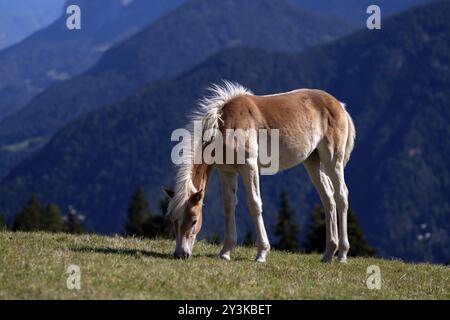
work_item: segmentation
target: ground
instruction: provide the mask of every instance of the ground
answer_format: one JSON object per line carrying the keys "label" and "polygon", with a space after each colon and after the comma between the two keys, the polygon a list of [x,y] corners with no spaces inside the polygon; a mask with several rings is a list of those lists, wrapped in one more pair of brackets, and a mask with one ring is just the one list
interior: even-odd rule
{"label": "ground", "polygon": [[[450,267],[424,264],[406,264],[400,261],[369,258],[350,258],[347,264],[332,263],[328,264],[321,263],[319,254],[297,254],[272,251],[264,265],[253,261],[256,249],[240,247],[233,252],[232,261],[223,261],[218,258],[219,247],[200,241],[194,246],[194,257],[187,261],[171,259],[171,254],[174,248],[174,241],[86,235],[0,232],[0,299],[450,299]],[[372,265],[379,266],[381,273],[381,289],[369,290],[366,283],[368,277],[367,268]],[[78,265],[81,272],[80,289],[68,290],[67,285],[67,268],[71,265]]]}

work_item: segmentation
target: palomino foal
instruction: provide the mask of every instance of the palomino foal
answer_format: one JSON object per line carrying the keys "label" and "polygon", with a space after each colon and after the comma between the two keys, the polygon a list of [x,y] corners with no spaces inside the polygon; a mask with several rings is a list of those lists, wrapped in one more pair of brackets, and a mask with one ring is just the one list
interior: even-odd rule
{"label": "palomino foal", "polygon": [[[191,256],[194,242],[202,224],[202,210],[205,191],[210,174],[213,168],[219,169],[225,213],[225,235],[220,257],[229,261],[231,251],[236,245],[237,238],[235,220],[237,181],[238,173],[242,177],[247,195],[247,204],[256,227],[257,239],[257,261],[265,262],[270,246],[263,220],[259,181],[259,175],[262,167],[258,152],[258,138],[254,135],[246,135],[244,143],[234,140],[223,142],[223,148],[237,152],[239,145],[245,149],[245,158],[243,162],[223,163],[211,163],[202,159],[198,162],[194,161],[197,152],[201,152],[221,134],[225,137],[227,129],[259,130],[266,129],[270,132],[274,129],[278,129],[279,139],[279,171],[303,163],[320,197],[326,213],[326,248],[322,261],[330,262],[338,249],[338,261],[345,262],[350,247],[347,234],[348,191],[344,179],[344,168],[349,159],[354,145],[355,133],[354,124],[344,105],[328,93],[318,90],[301,89],[285,93],[265,96],[256,96],[240,85],[224,81],[223,86],[213,85],[210,89],[212,95],[200,101],[200,109],[195,115],[193,121],[200,121],[202,133],[199,141],[190,142],[184,161],[178,168],[175,192],[166,192],[171,199],[169,203],[168,214],[174,225],[176,236],[175,258],[187,258]],[[337,218],[337,211],[339,215],[339,233]],[[205,133],[209,132],[205,141]]]}

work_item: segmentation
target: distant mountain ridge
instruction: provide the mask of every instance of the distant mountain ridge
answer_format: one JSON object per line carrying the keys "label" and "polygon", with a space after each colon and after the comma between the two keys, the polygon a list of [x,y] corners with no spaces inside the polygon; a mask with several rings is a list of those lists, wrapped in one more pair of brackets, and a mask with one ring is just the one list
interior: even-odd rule
{"label": "distant mountain ridge", "polygon": [[[208,84],[224,78],[240,82],[259,95],[304,87],[325,89],[347,104],[357,127],[357,144],[346,172],[352,206],[358,214],[368,240],[385,257],[393,256],[413,260],[423,260],[427,254],[436,262],[447,262],[450,258],[447,248],[450,243],[449,207],[450,173],[447,166],[450,156],[448,123],[450,119],[450,73],[446,67],[450,64],[450,1],[440,1],[409,11],[386,21],[383,29],[378,32],[363,30],[338,42],[310,49],[302,54],[269,52],[261,49],[233,48],[221,52],[173,81],[153,83],[118,104],[85,115],[65,127],[40,151],[16,167],[0,185],[0,207],[11,215],[24,203],[32,192],[36,192],[46,201],[55,201],[63,205],[72,204],[85,213],[91,226],[102,232],[121,231],[129,198],[137,185],[144,185],[154,207],[160,197],[160,186],[172,184],[174,171],[170,161],[170,134],[173,129],[184,126],[187,114]],[[261,184],[265,215],[269,230],[274,221],[280,190],[288,190],[299,223],[304,227],[310,209],[318,200],[303,169],[297,168],[272,177],[262,177]],[[203,236],[221,230],[223,217],[218,182],[215,176],[208,189]],[[238,210],[238,224],[241,236],[252,225],[245,209],[245,201],[241,201]],[[418,237],[423,231],[422,224],[432,236],[426,244]]]}
{"label": "distant mountain ridge", "polygon": [[[262,1],[247,0],[238,4],[247,8],[236,14],[232,14],[233,1],[217,4],[212,2],[205,6],[200,0],[193,0],[168,19],[153,28],[153,33],[146,31],[106,52],[106,56],[90,72],[60,83],[75,73],[51,67],[37,76],[51,81],[55,85],[35,98],[21,111],[0,122],[0,178],[22,159],[42,147],[60,126],[83,113],[119,100],[147,81],[163,78],[169,78],[182,70],[186,70],[222,47],[230,46],[247,45],[279,50],[292,50],[308,46],[313,43],[326,41],[349,32],[351,28],[330,17],[322,18],[320,13],[333,17],[342,17],[347,20],[354,15],[366,17],[365,8],[361,7],[365,2],[325,0],[319,3],[299,0],[292,1],[272,2],[264,10],[270,9],[274,13],[259,17],[257,22],[260,30],[249,28],[254,34],[251,41],[241,41],[228,31],[237,33],[233,27],[222,28],[217,35],[210,32],[199,38],[193,37],[189,30],[199,29],[201,20],[208,26],[220,23],[227,26],[230,20],[211,19],[214,15],[242,17],[252,8],[265,5]],[[130,28],[129,21],[135,26],[136,16],[146,15],[150,5],[154,7],[148,19],[153,19],[167,10],[180,4],[182,0],[163,1],[159,0],[150,2],[139,0],[127,3],[126,9],[115,22],[112,31],[106,20],[100,16],[89,29],[97,31],[97,36],[106,37],[110,34],[118,34]],[[2,93],[0,76],[0,107],[11,112],[10,103],[20,105],[43,89],[33,85],[34,81],[27,81],[17,85],[8,85]],[[101,8],[102,0],[97,0],[89,4],[93,7],[87,12],[105,11],[103,17],[111,17],[123,11],[123,2],[108,2],[108,6]],[[383,18],[392,13],[425,0],[399,0],[394,2],[382,0],[380,4],[383,9]],[[278,19],[281,23],[274,22],[274,26],[265,30],[266,21],[280,15],[283,10],[289,19]],[[108,48],[104,44],[96,45],[91,44],[92,48],[102,51]],[[314,13],[297,14],[300,10],[295,3]],[[84,57],[76,57],[72,54],[67,61],[78,60],[85,61]],[[248,26],[242,24],[240,37],[244,36]],[[166,52],[159,54],[157,47],[165,48]],[[364,24],[354,24],[353,28],[364,27]],[[147,49],[140,44],[144,42],[148,43]],[[253,14],[246,20],[253,21]],[[297,16],[297,21],[293,21],[293,16]],[[166,39],[179,39],[170,42]],[[57,41],[59,48],[62,40]],[[226,43],[218,44],[225,39]],[[45,58],[38,61],[49,61]],[[77,62],[76,68],[81,68]],[[267,37],[266,41],[260,37]],[[344,12],[345,16],[339,14]]]}
{"label": "distant mountain ridge", "polygon": [[96,62],[105,50],[138,31],[181,3],[184,0],[135,0],[131,1],[115,0],[73,0],[66,3],[80,6],[82,17],[82,30],[69,31],[66,26],[67,16],[65,10],[61,10],[61,15],[56,21],[46,28],[35,33],[23,41],[0,52],[0,119],[20,109],[32,98],[50,86],[84,72]]}
{"label": "distant mountain ridge", "polygon": [[108,50],[96,65],[86,73],[52,87],[39,95],[20,111],[0,122],[0,177],[4,175],[14,164],[43,145],[60,127],[84,113],[108,105],[121,99],[147,82],[154,80],[171,78],[201,62],[210,55],[226,48],[240,45],[287,51],[300,51],[315,44],[327,42],[349,33],[354,29],[334,19],[325,18],[306,12],[288,0],[280,0],[276,2],[269,0],[192,0],[179,7],[132,37]]}
{"label": "distant mountain ridge", "polygon": [[40,0],[0,0],[0,50],[17,43],[29,35],[53,22],[55,20],[60,16],[65,0],[48,0],[44,1]]}
{"label": "distant mountain ridge", "polygon": [[[94,0],[67,1],[65,8],[70,4],[79,5],[82,9],[83,31],[69,32],[65,27],[65,20],[67,16],[63,14],[57,21],[48,27],[32,35],[19,44],[0,53],[0,119],[12,114],[24,106],[34,97],[50,86],[77,75],[89,69],[107,49],[154,21],[161,16],[188,0]],[[303,8],[319,16],[325,16],[333,21],[337,19],[351,24],[356,28],[364,28],[366,16],[365,9],[371,1],[365,0],[325,0],[321,1],[301,0],[291,0]],[[377,2],[382,8],[383,18],[407,8],[431,0],[382,0]],[[4,8],[23,6],[24,14],[35,5],[35,0],[27,3],[22,0],[8,1]],[[0,24],[5,23],[10,28],[15,25],[22,23],[18,19],[7,16],[1,20]],[[20,18],[32,25],[33,19],[24,17]],[[44,6],[40,6],[37,12],[46,10]],[[285,28],[284,33],[293,31]],[[257,3],[259,0],[245,0]],[[314,31],[312,27],[307,33]],[[54,2],[63,0],[50,0]],[[0,31],[0,44],[2,35]],[[46,0],[45,5],[50,5]]]}

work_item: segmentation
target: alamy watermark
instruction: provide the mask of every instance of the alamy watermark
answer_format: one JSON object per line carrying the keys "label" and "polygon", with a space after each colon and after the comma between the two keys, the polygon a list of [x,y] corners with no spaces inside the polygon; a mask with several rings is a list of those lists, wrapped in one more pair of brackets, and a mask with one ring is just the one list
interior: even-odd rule
{"label": "alamy watermark", "polygon": [[375,265],[369,265],[366,270],[368,277],[366,281],[367,288],[370,290],[380,290],[381,288],[381,271],[379,266]]}
{"label": "alamy watermark", "polygon": [[175,129],[171,136],[171,140],[180,142],[174,146],[171,153],[172,162],[177,165],[192,162],[195,164],[205,163],[209,165],[216,164],[224,164],[228,165],[245,164],[247,158],[257,158],[259,161],[261,175],[271,175],[276,174],[279,170],[279,129],[226,129],[224,138],[221,131],[217,129],[208,129],[203,131],[202,121],[194,121],[193,126],[193,132],[183,128]]}
{"label": "alamy watermark", "polygon": [[66,25],[67,29],[72,30],[81,30],[81,8],[77,5],[69,5],[66,10],[66,12],[69,16],[66,20]]}
{"label": "alamy watermark", "polygon": [[77,265],[71,265],[67,268],[66,273],[68,276],[66,282],[67,289],[72,290],[80,290],[81,288],[81,270],[79,266]]}
{"label": "alamy watermark", "polygon": [[[66,26],[68,30],[81,30],[81,10],[80,6],[71,4],[67,7],[66,12],[69,15],[66,21]],[[377,30],[381,29],[381,8],[377,5],[369,5],[366,10],[366,13],[370,15],[366,21],[366,27],[370,30]],[[128,0],[124,1],[125,6],[128,5]]]}
{"label": "alamy watermark", "polygon": [[381,10],[379,6],[375,5],[371,5],[367,8],[366,12],[367,14],[371,14],[368,18],[366,22],[366,25],[369,30],[377,30],[381,29]]}

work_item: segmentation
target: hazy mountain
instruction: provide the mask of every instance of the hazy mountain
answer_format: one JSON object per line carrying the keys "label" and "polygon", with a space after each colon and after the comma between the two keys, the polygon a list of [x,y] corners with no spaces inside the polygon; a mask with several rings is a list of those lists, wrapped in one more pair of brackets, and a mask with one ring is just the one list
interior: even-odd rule
{"label": "hazy mountain", "polygon": [[0,50],[16,43],[22,40],[34,32],[48,25],[58,18],[61,14],[65,0],[48,0],[44,1],[40,0],[17,0],[13,1],[9,0],[0,0]]}
{"label": "hazy mountain", "polygon": [[[53,21],[60,15],[68,4],[78,4],[82,9],[83,31],[70,32],[64,27],[67,15],[63,14],[55,23],[27,39],[23,43],[0,55],[0,62],[2,74],[0,78],[0,119],[18,110],[37,94],[51,85],[81,73],[87,69],[109,48],[115,43],[135,32],[186,0],[89,0],[68,1],[62,9],[63,0],[49,0],[45,1],[31,0],[20,0],[14,1],[0,0],[0,49],[8,44],[16,43],[32,32],[41,28]],[[371,2],[367,0],[326,0],[322,1],[294,0],[299,5],[312,12],[349,22],[359,28],[364,28],[367,16],[365,10]],[[383,17],[429,0],[381,0],[376,3],[381,5]],[[311,28],[308,32],[313,32],[315,28]],[[259,1],[252,0],[256,5]],[[177,25],[180,21],[174,21]]]}
{"label": "hazy mountain", "polygon": [[30,99],[50,86],[83,72],[93,65],[104,52],[116,43],[139,31],[145,26],[176,6],[184,0],[135,0],[131,1],[119,0],[74,0],[66,3],[79,5],[81,9],[81,30],[68,30],[66,26],[67,16],[65,10],[61,10],[61,15],[56,21],[46,28],[35,33],[20,43],[0,52],[0,119],[24,106]]}
{"label": "hazy mountain", "polygon": [[[435,261],[449,261],[450,228],[448,218],[450,211],[448,196],[450,190],[449,161],[450,79],[450,20],[450,1],[441,1],[405,13],[386,21],[381,31],[363,30],[341,41],[308,50],[302,54],[272,53],[259,49],[234,48],[223,51],[173,81],[154,83],[115,105],[87,114],[66,126],[40,151],[16,167],[0,185],[0,208],[12,215],[34,191],[45,201],[55,201],[63,205],[73,204],[87,215],[88,222],[99,232],[121,231],[129,198],[137,185],[144,185],[155,208],[160,195],[160,186],[172,184],[174,173],[170,160],[170,134],[173,129],[183,126],[186,121],[185,115],[191,110],[207,85],[223,78],[239,81],[259,94],[263,94],[303,87],[313,87],[328,90],[348,105],[357,127],[357,145],[346,172],[352,205],[359,217],[368,240],[384,255],[417,260],[430,253]],[[266,219],[269,228],[274,222],[279,193],[284,189],[288,191],[300,223],[305,224],[312,204],[318,201],[302,168],[298,167],[273,177],[263,177],[261,183]],[[223,216],[217,180],[214,176],[208,191],[203,236],[221,229]],[[238,206],[238,225],[241,232],[250,225],[243,200]],[[431,233],[428,242],[418,241],[418,235],[425,232]]]}
{"label": "hazy mountain", "polygon": [[165,16],[141,32],[106,52],[98,64],[87,73],[56,85],[42,93],[16,114],[5,119],[0,124],[0,176],[25,155],[43,145],[51,135],[66,123],[83,113],[112,103],[124,97],[150,80],[169,78],[196,65],[210,55],[228,47],[243,45],[286,51],[298,51],[319,43],[323,43],[349,33],[352,28],[333,19],[323,18],[314,14],[307,13],[290,1],[255,0],[194,0],[188,2]]}

